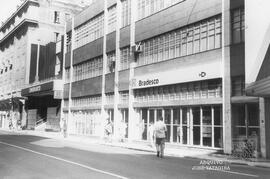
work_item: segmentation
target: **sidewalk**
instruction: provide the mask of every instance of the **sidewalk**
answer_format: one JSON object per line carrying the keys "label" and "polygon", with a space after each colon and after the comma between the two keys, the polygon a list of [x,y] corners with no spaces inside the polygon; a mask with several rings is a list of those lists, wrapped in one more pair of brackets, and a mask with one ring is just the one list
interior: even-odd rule
{"label": "sidewalk", "polygon": [[[217,154],[216,151],[204,149],[185,147],[173,147],[172,145],[168,144],[165,149],[165,156],[193,158],[210,161],[224,161],[233,164],[247,165],[251,166],[262,167],[270,168],[270,160],[262,159],[261,158],[248,160],[242,160],[238,158],[234,158],[231,156],[223,154]],[[71,135],[67,138],[64,138],[62,134],[59,132],[31,131],[33,130],[12,131],[0,129],[0,130],[4,131],[13,132],[17,134],[27,135],[31,135],[55,139],[60,140],[68,141],[80,144],[96,144],[105,145],[130,149],[143,151],[155,153],[155,149],[152,148],[149,143],[145,142],[118,142],[114,141],[110,143],[104,142],[101,138],[97,137],[93,137],[77,136]]]}

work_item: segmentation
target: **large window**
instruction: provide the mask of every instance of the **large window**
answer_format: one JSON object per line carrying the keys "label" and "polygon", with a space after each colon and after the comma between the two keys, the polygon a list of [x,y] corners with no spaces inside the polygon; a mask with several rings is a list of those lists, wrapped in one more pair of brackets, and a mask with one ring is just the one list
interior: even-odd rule
{"label": "large window", "polygon": [[112,32],[116,30],[116,20],[117,16],[116,9],[116,5],[111,7],[108,9],[108,30],[107,34],[108,33]]}
{"label": "large window", "polygon": [[101,14],[91,19],[87,22],[75,28],[75,48],[81,47],[82,46],[90,42],[103,36],[104,30],[104,14]]}
{"label": "large window", "polygon": [[218,98],[222,97],[221,80],[219,79],[215,79],[217,80],[212,80],[195,82],[178,84],[165,86],[154,87],[142,89],[139,89],[135,90],[135,100],[138,102],[162,101],[184,100],[200,99],[209,98]]}
{"label": "large window", "polygon": [[162,10],[177,3],[184,1],[182,0],[137,0],[138,6],[138,20],[139,20],[150,15]]}
{"label": "large window", "polygon": [[101,105],[101,97],[100,95],[96,95],[96,96],[83,97],[77,98],[73,98],[72,101],[72,106],[75,107],[87,107],[92,106]]}
{"label": "large window", "polygon": [[122,0],[122,8],[121,23],[121,27],[124,27],[130,24],[131,18],[131,1],[129,0]]}
{"label": "large window", "polygon": [[120,51],[120,70],[124,70],[129,68],[130,58],[130,47],[124,47],[126,48],[122,48]]}
{"label": "large window", "polygon": [[236,9],[232,11],[232,42],[233,44],[243,42],[245,41],[245,23],[244,16],[245,16],[244,12],[244,8],[239,8],[241,9]]}
{"label": "large window", "polygon": [[234,137],[245,137],[247,138],[251,136],[259,136],[259,127],[260,129],[259,122],[259,107],[257,103],[251,104],[253,103],[249,104],[236,104],[232,105],[232,116],[234,129],[233,131]]}
{"label": "large window", "polygon": [[82,63],[74,66],[73,71],[73,81],[77,81],[102,75],[103,65],[103,58],[101,57],[97,57],[99,58],[95,58]]}
{"label": "large window", "polygon": [[171,142],[178,143],[186,145],[196,145],[215,148],[223,148],[223,142],[222,140],[223,136],[223,125],[221,105],[205,105],[203,106],[180,106],[161,108],[143,108],[139,110],[141,115],[140,120],[139,129],[140,135],[139,139],[148,140],[150,139],[149,132],[149,127],[151,123],[155,123],[162,116],[167,127],[166,140],[167,142]]}
{"label": "large window", "polygon": [[162,35],[146,40],[141,43],[142,47],[142,53],[139,54],[138,59],[138,66],[142,65],[154,63],[158,61],[162,61],[178,57],[183,56],[189,55],[205,51],[215,49],[221,47],[221,20],[220,16],[217,16],[179,29],[171,32],[166,33]]}
{"label": "large window", "polygon": [[[87,135],[96,136],[100,135],[100,131],[102,130],[102,120],[101,122],[100,117],[101,113],[100,110],[86,110],[82,111],[72,111],[72,113],[69,125],[70,125],[70,132],[71,134],[82,135]],[[68,117],[68,113],[66,111],[64,114],[64,117],[67,121]]]}

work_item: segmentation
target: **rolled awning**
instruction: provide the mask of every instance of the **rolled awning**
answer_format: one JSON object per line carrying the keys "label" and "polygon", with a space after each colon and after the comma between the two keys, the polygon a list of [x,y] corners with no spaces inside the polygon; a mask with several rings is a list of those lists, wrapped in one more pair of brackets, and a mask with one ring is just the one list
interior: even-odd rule
{"label": "rolled awning", "polygon": [[268,77],[267,77],[261,80],[254,82],[250,84],[246,87],[246,95],[250,96],[265,97],[270,97],[270,76]]}

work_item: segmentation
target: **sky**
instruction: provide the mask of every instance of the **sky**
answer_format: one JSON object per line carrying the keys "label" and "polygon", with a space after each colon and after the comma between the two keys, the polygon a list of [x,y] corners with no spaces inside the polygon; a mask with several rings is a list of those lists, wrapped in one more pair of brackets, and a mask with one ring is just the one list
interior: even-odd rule
{"label": "sky", "polygon": [[0,11],[0,25],[1,27],[1,22],[4,22],[7,18],[11,16],[13,12],[15,12],[17,5],[19,5],[24,1],[20,0],[1,0],[2,4],[1,2]]}

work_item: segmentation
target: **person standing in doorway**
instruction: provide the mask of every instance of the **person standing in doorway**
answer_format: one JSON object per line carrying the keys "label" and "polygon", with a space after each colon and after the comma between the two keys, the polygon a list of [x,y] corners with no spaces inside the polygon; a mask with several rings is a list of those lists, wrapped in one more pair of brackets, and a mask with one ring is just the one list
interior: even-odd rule
{"label": "person standing in doorway", "polygon": [[157,157],[163,158],[164,156],[165,141],[166,133],[167,129],[162,117],[160,117],[154,125],[154,133],[156,140]]}

